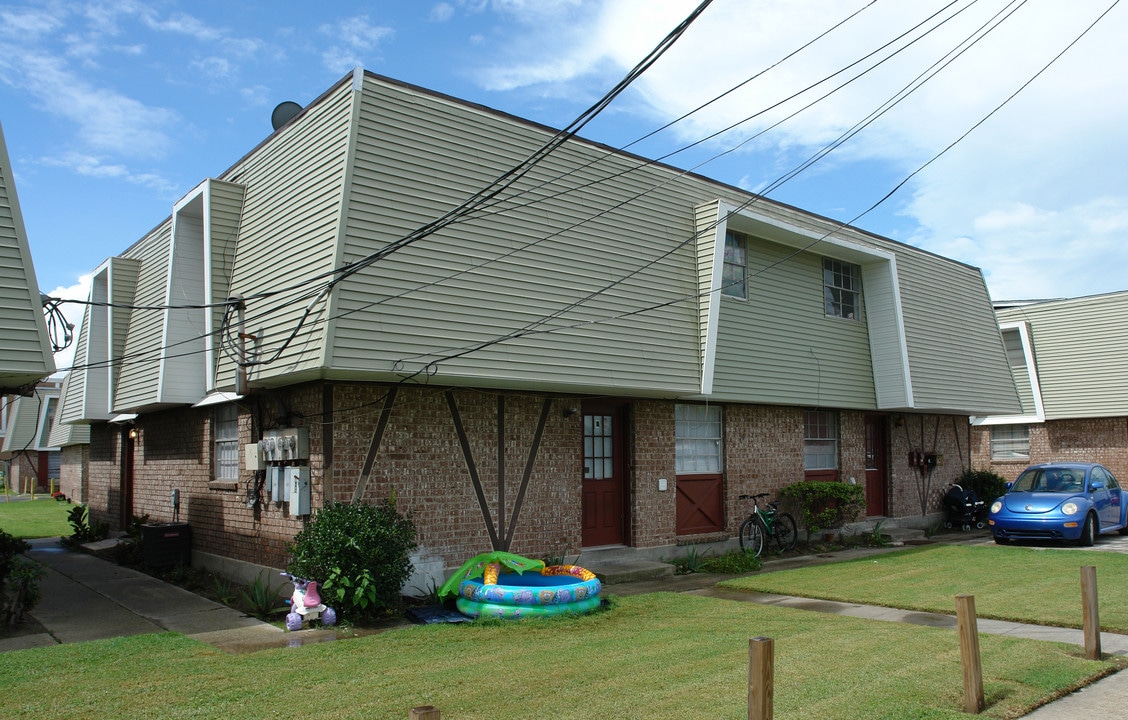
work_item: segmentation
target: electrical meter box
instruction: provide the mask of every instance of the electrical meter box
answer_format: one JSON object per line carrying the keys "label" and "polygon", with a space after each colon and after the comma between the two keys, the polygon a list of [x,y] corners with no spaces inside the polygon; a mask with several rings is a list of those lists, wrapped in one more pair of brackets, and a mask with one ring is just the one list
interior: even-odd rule
{"label": "electrical meter box", "polygon": [[309,460],[309,433],[308,428],[301,427],[270,430],[266,431],[263,438],[259,443],[263,458],[267,462],[285,462],[297,460]]}
{"label": "electrical meter box", "polygon": [[285,481],[285,477],[283,472],[284,468],[280,466],[273,465],[267,467],[267,484],[271,497],[272,501],[278,503],[287,501],[289,498],[288,492],[289,488]]}
{"label": "electrical meter box", "polygon": [[289,489],[289,511],[292,516],[310,515],[311,494],[310,489],[310,474],[308,466],[287,466],[282,468],[285,476],[285,483]]}

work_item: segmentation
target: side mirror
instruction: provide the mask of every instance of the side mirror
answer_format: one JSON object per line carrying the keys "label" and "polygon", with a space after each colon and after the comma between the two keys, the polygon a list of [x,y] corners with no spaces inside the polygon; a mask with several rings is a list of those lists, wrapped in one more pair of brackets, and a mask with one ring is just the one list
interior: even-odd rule
{"label": "side mirror", "polygon": [[1103,489],[1105,486],[1103,482],[1099,480],[1093,480],[1090,484],[1091,491],[1095,491]]}
{"label": "side mirror", "polygon": [[1014,483],[1011,481],[1007,481],[1005,484],[1005,488],[1008,492],[1010,490]]}

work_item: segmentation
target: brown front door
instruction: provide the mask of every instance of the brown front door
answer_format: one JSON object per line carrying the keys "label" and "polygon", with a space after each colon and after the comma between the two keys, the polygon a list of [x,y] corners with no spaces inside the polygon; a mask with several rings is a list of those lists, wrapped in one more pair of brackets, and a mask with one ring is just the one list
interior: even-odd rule
{"label": "brown front door", "polygon": [[627,516],[626,491],[627,481],[626,436],[627,403],[584,402],[583,410],[582,543],[584,547],[624,544],[626,539]]}
{"label": "brown front door", "polygon": [[866,515],[870,517],[887,516],[887,470],[888,446],[885,416],[867,415],[865,419],[865,450],[866,472],[865,476],[866,508]]}

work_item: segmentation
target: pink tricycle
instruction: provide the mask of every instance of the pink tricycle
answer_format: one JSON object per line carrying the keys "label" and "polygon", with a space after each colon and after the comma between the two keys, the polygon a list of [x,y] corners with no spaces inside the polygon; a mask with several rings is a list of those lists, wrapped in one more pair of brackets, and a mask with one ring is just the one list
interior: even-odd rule
{"label": "pink tricycle", "polygon": [[286,617],[286,629],[292,631],[301,630],[305,622],[320,619],[323,626],[333,626],[337,620],[335,610],[323,604],[317,590],[317,582],[298,577],[292,574],[283,572],[282,575],[290,580],[294,586],[294,591],[290,599],[290,611]]}

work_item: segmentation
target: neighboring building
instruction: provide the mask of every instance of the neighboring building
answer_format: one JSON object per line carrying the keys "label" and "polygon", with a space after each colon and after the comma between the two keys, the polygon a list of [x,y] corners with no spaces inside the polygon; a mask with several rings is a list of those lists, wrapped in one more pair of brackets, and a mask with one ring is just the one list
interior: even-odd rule
{"label": "neighboring building", "polygon": [[48,380],[39,383],[28,396],[7,396],[4,409],[6,432],[0,445],[0,458],[8,462],[8,478],[11,490],[23,493],[46,492],[57,490],[59,486],[61,459],[60,447],[50,444],[50,431],[58,406],[60,395],[60,381]]}
{"label": "neighboring building", "polygon": [[0,126],[0,344],[0,395],[29,393],[34,384],[54,373],[55,367],[28,241],[15,187],[12,168],[2,130]]}
{"label": "neighboring building", "polygon": [[[60,422],[56,412],[49,431],[48,445],[59,449],[59,460],[58,489],[72,502],[86,504],[89,499],[89,475],[88,470],[90,427],[86,424],[73,424]],[[60,394],[66,396],[72,373],[68,373],[62,383]]]}
{"label": "neighboring building", "polygon": [[[28,241],[15,187],[13,172],[2,128],[0,126],[0,448],[23,446],[10,438],[10,416],[15,409],[15,396],[31,395],[36,384],[53,373],[55,367]],[[0,482],[16,488],[11,475],[20,473],[20,466],[9,466],[13,453],[0,451]],[[28,475],[25,469],[23,476],[26,483]]]}
{"label": "neighboring building", "polygon": [[1019,413],[972,418],[975,441],[973,459],[976,467],[988,468],[1012,480],[1029,464],[1062,460],[1101,462],[1123,481],[1128,479],[1128,346],[1123,327],[1128,315],[1128,291],[1079,298],[1019,303],[998,303],[996,313],[1023,408]]}
{"label": "neighboring building", "polygon": [[135,515],[190,522],[197,562],[284,566],[287,543],[324,503],[394,499],[411,516],[432,573],[494,547],[536,556],[616,545],[668,554],[675,545],[730,539],[749,509],[739,494],[778,489],[809,476],[865,483],[871,517],[907,518],[935,509],[944,484],[970,463],[968,414],[1019,412],[1020,407],[983,279],[977,269],[601,145],[572,138],[465,216],[446,215],[549,142],[556,131],[483,107],[359,71],[338,83],[220,176],[200,182],[152,231],[94,272],[90,306],[60,416],[63,422],[90,424],[89,501],[93,517],[123,527]]}

